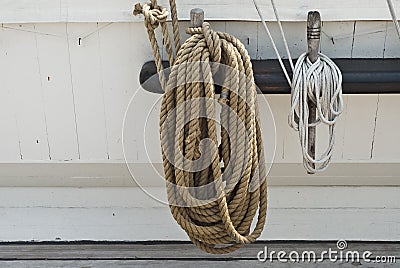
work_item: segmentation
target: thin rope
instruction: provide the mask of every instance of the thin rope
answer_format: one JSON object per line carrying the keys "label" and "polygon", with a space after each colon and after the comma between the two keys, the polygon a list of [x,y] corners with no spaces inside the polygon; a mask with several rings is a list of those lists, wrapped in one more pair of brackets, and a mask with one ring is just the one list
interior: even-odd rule
{"label": "thin rope", "polygon": [[396,13],[393,2],[392,0],[387,0],[387,2],[390,12],[393,22],[397,31],[397,33],[400,40],[400,27]]}
{"label": "thin rope", "polygon": [[253,0],[253,2],[259,16],[265,30],[271,42],[276,55],[280,65],[289,85],[293,84],[292,83],[288,73],[285,66],[284,65],[281,57],[273,38],[268,27],[260,10],[256,2],[256,0]]}
{"label": "thin rope", "polygon": [[[293,80],[291,99],[291,111],[289,117],[289,124],[294,130],[299,131],[299,135],[305,169],[310,173],[314,173],[325,170],[330,163],[335,143],[335,125],[338,117],[341,113],[343,109],[342,84],[342,76],[340,71],[333,61],[320,52],[318,59],[313,64],[308,58],[307,53],[303,53],[296,62]],[[308,150],[309,146],[308,141],[309,131],[309,127],[315,127],[320,124],[324,124],[328,126],[329,130],[328,147],[319,157],[313,157],[309,155]],[[308,105],[310,99],[317,109],[317,118],[315,122],[309,123],[309,112],[310,108]]]}
{"label": "thin rope", "polygon": [[[168,79],[163,71],[158,44],[154,32],[157,27],[165,23],[167,11],[156,4],[154,0],[151,4],[143,5],[142,12],[145,17],[145,22],[164,93],[160,113],[160,135],[167,194],[172,215],[196,246],[209,253],[218,254],[228,253],[256,240],[260,236],[266,221],[267,205],[267,192],[265,158],[261,134],[256,90],[250,58],[243,44],[235,37],[226,33],[213,31],[207,22],[198,28],[188,28],[186,32],[192,35],[178,48]],[[218,100],[221,106],[221,142],[218,147],[217,126],[214,120],[217,110],[212,101],[216,100],[214,82],[214,77],[221,68],[216,67],[215,62],[227,67],[224,79],[221,96]],[[208,141],[220,150],[213,154],[212,148],[204,147],[204,140]],[[205,168],[198,170],[191,169],[196,161],[205,164]],[[167,32],[162,28],[164,40],[168,40]],[[257,218],[255,226],[251,231],[253,219]],[[210,195],[216,198],[209,200]],[[193,188],[197,191],[187,190]],[[208,156],[209,161],[204,160]]]}
{"label": "thin rope", "polygon": [[[295,67],[293,68],[292,58],[274,0],[270,0],[277,20],[281,34],[293,73],[293,81],[291,82],[286,69],[283,63],[272,36],[267,26],[260,10],[255,0],[253,0],[254,5],[262,22],[273,47],[282,69],[291,88],[291,109],[289,117],[289,125],[295,130],[299,132],[300,143],[303,157],[303,164],[306,170],[312,174],[326,169],[330,163],[335,143],[335,124],[338,117],[341,113],[343,109],[342,84],[342,76],[340,71],[333,61],[326,56],[319,52],[317,62],[313,63],[308,59],[308,53],[302,54],[297,61]],[[315,127],[320,124],[327,124],[329,129],[328,148],[318,157],[313,157],[308,153],[309,143],[308,145],[309,127]],[[310,99],[317,109],[317,118],[315,122],[309,123],[309,101]]]}
{"label": "thin rope", "polygon": [[284,46],[287,54],[288,56],[289,61],[292,72],[294,71],[294,67],[293,62],[291,55],[285,35],[280,18],[279,17],[278,13],[274,0],[271,0],[271,2],[274,12],[275,16],[277,20],[280,31],[282,37],[284,42]]}

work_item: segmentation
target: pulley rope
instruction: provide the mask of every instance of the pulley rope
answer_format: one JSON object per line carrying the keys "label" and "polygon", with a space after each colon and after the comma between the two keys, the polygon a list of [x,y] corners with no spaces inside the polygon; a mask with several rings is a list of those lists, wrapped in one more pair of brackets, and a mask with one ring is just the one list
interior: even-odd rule
{"label": "pulley rope", "polygon": [[[275,53],[280,63],[280,65],[291,88],[291,109],[289,117],[289,125],[295,130],[299,132],[300,143],[303,157],[303,163],[306,170],[310,173],[314,173],[325,170],[330,162],[335,142],[335,124],[338,117],[341,113],[343,109],[342,84],[342,74],[338,67],[326,55],[319,53],[319,58],[312,64],[308,57],[308,53],[302,54],[297,61],[293,71],[293,82],[290,78],[281,58],[269,29],[255,0],[252,0],[268,36],[274,48]],[[309,127],[315,127],[320,124],[328,125],[329,130],[328,147],[319,157],[311,157],[308,151],[308,135]],[[270,0],[274,11],[288,56],[292,68],[292,60],[283,29],[274,0]],[[316,106],[317,112],[317,117],[316,121],[310,124],[308,120],[310,108],[308,104],[310,99]]]}
{"label": "pulley rope", "polygon": [[[215,254],[228,253],[256,240],[260,235],[266,222],[267,198],[266,171],[263,146],[260,129],[256,90],[250,58],[243,44],[233,36],[226,33],[213,31],[208,23],[203,23],[202,27],[187,29],[187,33],[192,35],[177,50],[175,60],[173,57],[166,25],[167,11],[154,1],[139,10],[144,14],[146,26],[164,93],[160,113],[160,133],[168,200],[173,217],[186,232],[193,243],[204,251]],[[218,100],[221,106],[220,118],[221,122],[221,143],[218,147],[217,126],[215,120],[216,114],[214,77],[222,68],[226,71],[223,83],[221,96]],[[160,24],[171,67],[171,72],[167,81],[154,31]],[[198,170],[193,169],[195,161],[199,161],[206,167]],[[176,10],[171,6],[173,26],[177,19]],[[252,231],[251,226],[258,212],[257,220]],[[175,46],[179,45],[179,39],[175,38]],[[210,142],[215,147],[204,145]],[[180,34],[174,31],[174,35]]]}

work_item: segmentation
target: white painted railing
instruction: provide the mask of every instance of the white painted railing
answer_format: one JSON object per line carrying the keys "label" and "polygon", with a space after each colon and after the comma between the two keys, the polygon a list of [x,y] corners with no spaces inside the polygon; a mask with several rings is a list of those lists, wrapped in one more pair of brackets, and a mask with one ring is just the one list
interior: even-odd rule
{"label": "white painted railing", "polygon": [[[140,0],[62,0],[58,1],[40,0],[16,0],[12,1],[3,1],[0,5],[0,23],[53,22],[129,22],[142,20],[140,18],[132,16],[133,5]],[[386,2],[381,0],[355,0],[351,1],[345,0],[330,0],[320,1],[298,0],[281,0],[276,2],[282,19],[288,21],[305,21],[308,10],[319,10],[324,21],[374,20],[386,20],[390,19],[390,15]],[[178,8],[180,19],[188,19],[189,10],[195,6],[204,9],[208,20],[243,20],[258,21],[258,17],[253,6],[251,1],[233,0],[205,0],[196,2],[189,0],[177,0]],[[275,20],[269,0],[258,0],[260,6],[267,20]],[[400,6],[400,0],[395,0],[395,5],[399,10]],[[167,6],[167,0],[160,0],[159,3]]]}

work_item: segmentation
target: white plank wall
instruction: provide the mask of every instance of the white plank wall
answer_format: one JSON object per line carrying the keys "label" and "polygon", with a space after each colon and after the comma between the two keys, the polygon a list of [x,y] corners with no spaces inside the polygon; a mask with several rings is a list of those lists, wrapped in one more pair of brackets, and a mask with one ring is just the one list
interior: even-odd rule
{"label": "white plank wall", "polygon": [[48,139],[49,145],[49,158],[56,160],[70,160],[79,158],[79,152],[76,127],[76,115],[72,82],[71,80],[69,47],[66,29],[66,25],[44,24],[37,24],[33,27],[35,31],[43,34],[29,34],[34,36],[37,44],[38,72],[40,76],[41,88],[43,96]]}
{"label": "white plank wall", "polygon": [[[0,79],[4,89],[1,93],[3,126],[6,130],[2,132],[0,158],[3,162],[36,161],[123,161],[122,136],[123,118],[130,99],[139,88],[138,75],[142,64],[152,58],[146,34],[142,23],[61,23],[57,24],[5,24],[0,30],[0,48],[2,60],[0,66],[4,74]],[[353,95],[345,97],[346,105],[337,130],[335,161],[342,162],[349,160],[378,160],[399,161],[400,156],[388,137],[395,137],[399,128],[391,128],[390,134],[386,131],[397,116],[396,96]],[[391,22],[324,22],[321,46],[322,52],[333,58],[338,57],[398,57],[399,45]],[[287,116],[289,105],[289,95],[267,96],[273,112],[277,129],[277,152],[275,160],[279,162],[295,163],[301,161],[297,134],[287,126]],[[252,57],[259,59],[276,58],[262,26],[256,22],[229,22],[212,22],[212,28],[234,34],[244,43]],[[138,149],[134,161],[141,163],[149,162],[146,149],[153,160],[159,162],[158,117],[156,110],[151,113],[146,132],[152,139],[147,148],[137,144],[144,138],[142,131],[145,122],[140,111],[129,118],[134,123],[128,134],[133,135],[125,141]],[[295,58],[305,50],[305,22],[285,22],[284,27],[292,54]],[[140,91],[140,109],[149,109],[160,96]],[[286,57],[276,23],[269,23],[282,55]],[[320,149],[324,147],[324,131],[319,132]],[[188,24],[184,21],[181,26],[182,31]]]}
{"label": "white plank wall", "polygon": [[[4,86],[0,92],[0,121],[2,125],[2,131],[0,131],[0,149],[3,153],[0,156],[0,161],[19,161],[22,157],[20,145],[20,138],[17,123],[16,116],[16,112],[15,108],[13,104],[13,96],[12,79],[8,75],[10,71],[8,66],[4,64],[0,64],[0,72],[5,75],[2,81]],[[5,62],[8,57],[7,53],[2,52],[0,55],[0,62]],[[6,45],[3,41],[3,45],[6,46]]]}
{"label": "white plank wall", "polygon": [[[44,96],[41,79],[39,71],[39,65],[36,34],[29,33],[35,31],[35,25],[8,25],[8,28],[1,28],[2,42],[2,53],[5,57],[1,64],[4,72],[0,79],[5,91],[10,93],[5,100],[13,106],[3,115],[11,118],[15,116],[17,121],[18,132],[9,134],[19,138],[19,143],[21,148],[20,157],[24,160],[50,160],[50,147],[46,119],[44,101]],[[13,150],[11,151],[2,151],[2,159],[6,160],[7,156],[14,160],[17,152]],[[15,27],[16,30],[10,29]]]}
{"label": "white plank wall", "polygon": [[[58,240],[187,240],[186,236],[173,220],[167,207],[156,202],[142,192],[132,180],[124,163],[123,145],[136,175],[159,196],[165,196],[162,179],[157,176],[151,164],[158,170],[162,170],[158,135],[159,95],[146,92],[139,87],[138,76],[143,63],[153,59],[143,24],[138,22],[111,23],[97,20],[103,13],[91,14],[93,22],[65,22],[64,20],[78,21],[81,15],[93,6],[89,3],[81,12],[73,8],[76,1],[63,1],[47,5],[49,11],[59,8],[57,17],[47,17],[42,11],[33,17],[40,21],[52,20],[63,21],[58,23],[3,24],[0,28],[0,105],[0,215],[0,241]],[[286,95],[267,96],[276,124],[276,163],[271,170],[268,221],[262,239],[287,239],[334,240],[341,238],[359,240],[399,240],[399,181],[400,145],[397,141],[400,134],[400,115],[399,95],[345,96],[345,111],[338,124],[334,162],[326,172],[315,176],[306,175],[301,165],[301,157],[297,134],[287,124],[290,97]],[[400,56],[400,45],[391,22],[352,21],[342,22],[324,22],[321,51],[331,57],[358,57],[395,58]],[[261,59],[276,58],[260,22],[212,21],[212,27],[217,30],[227,31],[239,37],[248,49],[252,58]],[[284,27],[292,53],[296,57],[306,50],[305,37],[305,22],[285,22]],[[265,135],[268,157],[272,159],[273,137],[270,116],[262,117],[267,121]],[[276,23],[269,23],[280,50],[286,58]],[[109,2],[110,12],[107,19],[115,18],[112,8],[116,3],[128,6],[124,0]],[[30,2],[28,7],[43,6],[43,1],[15,1],[9,5]],[[136,94],[125,119],[124,140],[122,138],[124,115],[133,94]],[[322,149],[324,136],[321,130],[319,140]],[[188,22],[181,22],[182,36]],[[262,114],[269,110],[262,104]],[[303,18],[306,12],[297,11]],[[233,1],[238,5],[243,5],[242,1]]]}

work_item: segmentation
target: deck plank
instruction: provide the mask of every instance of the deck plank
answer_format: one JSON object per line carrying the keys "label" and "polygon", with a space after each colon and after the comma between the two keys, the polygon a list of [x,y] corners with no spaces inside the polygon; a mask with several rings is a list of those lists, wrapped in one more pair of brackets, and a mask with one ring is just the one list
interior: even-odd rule
{"label": "deck plank", "polygon": [[[92,268],[127,267],[158,267],[167,268],[172,267],[176,268],[183,267],[191,267],[206,268],[223,268],[256,267],[274,267],[278,268],[289,267],[293,267],[293,263],[281,263],[277,262],[271,263],[265,263],[254,260],[252,261],[210,261],[181,261],[161,260],[155,261],[121,260],[111,261],[107,260],[99,261],[84,261],[81,260],[77,261],[9,261],[0,263],[5,268],[11,267],[13,268],[42,267],[57,267],[61,268],[72,267]],[[317,267],[320,268],[325,268],[332,267],[332,263],[328,262],[318,263],[300,263],[302,262],[294,264],[300,268],[304,267],[311,268]],[[360,265],[368,265],[364,263],[338,263],[335,267],[354,267]],[[379,267],[387,267],[390,265],[382,265]],[[391,267],[397,264],[393,264]]]}
{"label": "deck plank", "polygon": [[[380,264],[380,268],[396,265],[400,258],[400,243],[354,242],[348,243],[348,248],[343,251],[358,251],[361,255],[365,250],[372,251],[371,262],[367,262],[362,259],[347,262],[345,258],[332,261],[327,256],[319,260],[322,251],[331,249],[337,251],[336,242],[274,241],[261,241],[243,248],[235,252],[225,255],[213,255],[202,252],[193,245],[183,242],[162,243],[158,242],[136,243],[23,243],[0,244],[0,267],[11,267],[15,268],[30,267],[110,267],[190,267],[194,265],[198,267],[291,267],[299,267],[351,267],[362,265],[374,267],[374,256],[394,256],[389,262]],[[279,261],[276,257],[262,262],[257,259],[257,253],[268,245],[268,252],[277,251],[284,251],[288,253],[295,250],[300,254],[304,251],[314,251],[317,257],[316,261],[302,261],[296,262],[287,258]]]}
{"label": "deck plank", "polygon": [[[314,251],[317,255],[321,255],[322,251],[331,249],[338,250],[337,246],[335,241],[320,242],[306,241],[260,241],[246,246],[235,252],[224,255],[215,255],[204,253],[189,242],[172,242],[117,242],[113,243],[89,242],[73,242],[69,243],[59,242],[48,243],[44,242],[40,243],[6,243],[0,244],[0,260],[99,260],[114,260],[121,259],[144,260],[250,260],[256,260],[258,252],[262,251],[267,247],[269,253],[273,251],[277,252],[284,251],[288,253],[292,251],[296,251],[300,253],[304,251]],[[398,260],[400,257],[400,244],[395,242],[363,242],[347,241],[347,248],[342,252],[351,251],[357,251],[361,253],[368,250],[372,252],[372,256],[395,256]],[[327,259],[326,255],[323,259]]]}

